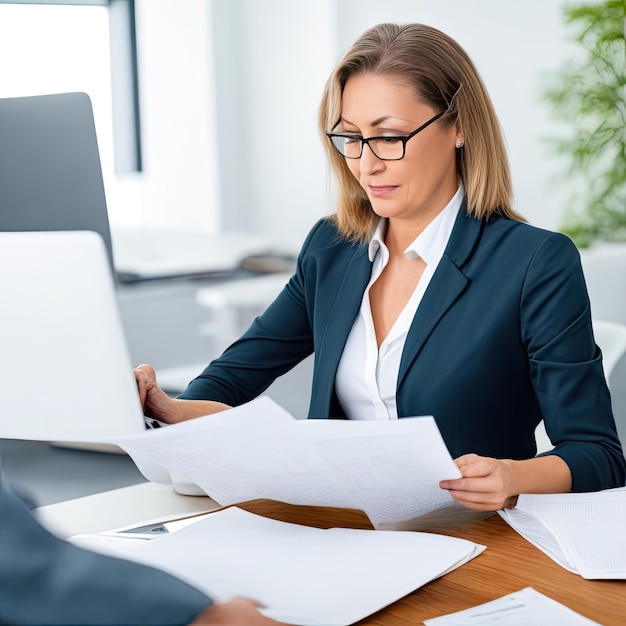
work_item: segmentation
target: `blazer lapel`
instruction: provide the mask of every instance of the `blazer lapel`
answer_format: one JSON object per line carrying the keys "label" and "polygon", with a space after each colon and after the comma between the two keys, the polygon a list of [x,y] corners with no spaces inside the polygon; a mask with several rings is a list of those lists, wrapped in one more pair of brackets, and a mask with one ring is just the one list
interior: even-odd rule
{"label": "blazer lapel", "polygon": [[460,209],[446,249],[417,310],[407,336],[401,360],[397,385],[399,387],[424,344],[439,321],[466,288],[468,280],[462,269],[465,263],[472,253],[482,231],[484,222],[467,216],[465,200]]}
{"label": "blazer lapel", "polygon": [[318,372],[318,380],[314,387],[319,398],[324,399],[325,409],[320,415],[327,415],[330,407],[338,364],[349,334],[360,308],[364,291],[371,276],[371,266],[367,253],[367,246],[361,246],[356,251],[345,269],[340,285],[335,294],[335,300],[325,328],[322,340],[320,344],[319,353],[324,355],[324,362],[319,364]]}

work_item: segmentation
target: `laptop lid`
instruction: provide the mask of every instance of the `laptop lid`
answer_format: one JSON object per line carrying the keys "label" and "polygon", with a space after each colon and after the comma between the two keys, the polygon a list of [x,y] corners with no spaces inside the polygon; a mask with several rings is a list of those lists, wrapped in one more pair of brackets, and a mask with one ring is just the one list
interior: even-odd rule
{"label": "laptop lid", "polygon": [[100,235],[89,231],[50,231],[46,232],[0,232],[0,375],[0,437],[36,440],[96,442],[143,431],[145,426],[119,312],[105,246]]}
{"label": "laptop lid", "polygon": [[100,234],[106,246],[110,267],[113,268],[112,246],[105,194],[91,101],[86,93],[63,93],[47,95],[0,99],[0,231],[92,230]]}

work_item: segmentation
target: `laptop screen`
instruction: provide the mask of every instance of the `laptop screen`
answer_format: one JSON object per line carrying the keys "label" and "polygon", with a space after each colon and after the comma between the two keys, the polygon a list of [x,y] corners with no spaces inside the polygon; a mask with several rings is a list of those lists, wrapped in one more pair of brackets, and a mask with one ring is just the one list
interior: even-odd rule
{"label": "laptop screen", "polygon": [[0,292],[2,299],[0,310],[0,379],[2,386],[0,397],[0,437],[18,439],[95,442],[143,431],[145,425],[119,312],[105,247],[99,234],[86,231],[50,231],[46,232],[0,232]]}

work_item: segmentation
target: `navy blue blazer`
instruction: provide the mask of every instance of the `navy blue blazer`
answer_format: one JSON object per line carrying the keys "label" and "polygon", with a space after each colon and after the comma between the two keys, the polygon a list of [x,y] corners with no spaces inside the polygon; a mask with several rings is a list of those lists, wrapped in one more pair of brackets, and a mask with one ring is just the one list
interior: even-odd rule
{"label": "navy blue blazer", "polygon": [[[453,458],[469,452],[501,458],[524,459],[536,455],[535,428],[542,418],[557,453],[571,468],[575,492],[625,485],[626,465],[616,430],[600,352],[594,342],[589,302],[578,253],[569,238],[503,217],[478,220],[468,216],[463,203],[444,254],[416,312],[405,343],[397,384],[398,417],[433,415]],[[188,399],[213,399],[235,406],[257,397],[277,378],[314,351],[314,368],[309,418],[344,417],[334,389],[337,367],[372,271],[366,246],[353,244],[340,236],[332,219],[321,219],[310,232],[299,255],[296,272],[277,299],[256,319],[246,333],[192,381],[180,397]]]}
{"label": "navy blue blazer", "polygon": [[40,526],[25,505],[5,484],[0,473],[0,624],[80,624],[161,625],[188,624],[212,602],[203,593],[165,573],[145,566],[83,550],[55,537]]}

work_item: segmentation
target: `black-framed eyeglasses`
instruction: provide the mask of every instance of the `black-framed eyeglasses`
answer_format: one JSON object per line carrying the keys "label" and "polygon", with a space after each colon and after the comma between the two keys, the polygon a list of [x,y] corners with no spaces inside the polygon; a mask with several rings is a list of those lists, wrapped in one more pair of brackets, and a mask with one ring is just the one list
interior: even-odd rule
{"label": "black-framed eyeglasses", "polygon": [[359,159],[362,155],[364,144],[368,144],[372,152],[379,160],[400,160],[405,157],[406,144],[409,140],[445,114],[448,109],[437,114],[411,133],[401,135],[383,136],[377,136],[365,138],[355,133],[326,133],[339,153],[346,158],[353,159]]}

